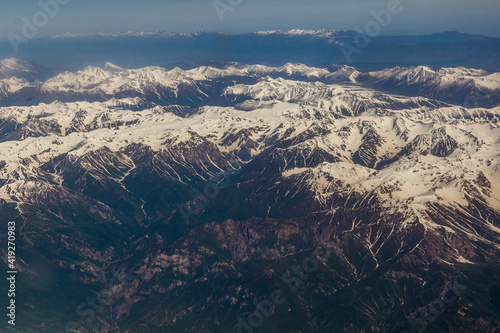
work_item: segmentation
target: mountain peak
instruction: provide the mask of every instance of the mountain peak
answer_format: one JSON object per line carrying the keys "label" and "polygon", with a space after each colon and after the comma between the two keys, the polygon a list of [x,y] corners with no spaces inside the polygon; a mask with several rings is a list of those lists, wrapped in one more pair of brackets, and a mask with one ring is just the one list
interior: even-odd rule
{"label": "mountain peak", "polygon": [[39,79],[42,72],[44,72],[46,69],[42,66],[33,62],[18,59],[14,58],[7,58],[0,61],[0,79],[3,78],[15,77],[32,81]]}
{"label": "mountain peak", "polygon": [[332,37],[336,35],[338,31],[334,30],[323,29],[317,30],[292,29],[292,30],[287,31],[277,30],[261,31],[254,33],[257,35],[274,35],[295,36],[303,36],[326,37]]}
{"label": "mountain peak", "polygon": [[110,62],[106,62],[103,67],[104,70],[111,71],[123,71],[123,68],[120,67]]}
{"label": "mountain peak", "polygon": [[7,59],[0,60],[0,65],[6,67],[15,68],[13,67],[18,67],[21,63],[21,61],[15,58],[5,58]]}

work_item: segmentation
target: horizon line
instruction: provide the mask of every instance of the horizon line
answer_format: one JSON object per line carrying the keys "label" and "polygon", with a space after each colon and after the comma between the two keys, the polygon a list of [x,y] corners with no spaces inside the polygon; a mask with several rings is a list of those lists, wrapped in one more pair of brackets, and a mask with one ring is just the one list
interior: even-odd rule
{"label": "horizon line", "polygon": [[[260,35],[267,34],[283,34],[293,36],[303,36],[330,37],[335,37],[334,35],[328,36],[325,34],[344,33],[359,33],[354,30],[338,29],[297,29],[287,30],[265,30],[237,33],[232,33],[213,30],[185,32],[180,32],[165,30],[140,30],[118,31],[104,31],[84,33],[79,33],[67,32],[59,34],[41,36],[33,40],[54,39],[63,39],[93,37],[156,37],[161,35],[181,36],[194,36],[202,34],[216,34],[228,36]],[[494,38],[500,38],[500,36],[494,36],[482,34],[476,34],[454,30],[447,30],[443,31],[430,33],[390,33],[390,30],[385,34],[381,33],[378,37],[409,37],[428,36],[444,34],[452,34],[452,33],[479,37]],[[6,38],[0,38],[0,42],[7,42]]]}

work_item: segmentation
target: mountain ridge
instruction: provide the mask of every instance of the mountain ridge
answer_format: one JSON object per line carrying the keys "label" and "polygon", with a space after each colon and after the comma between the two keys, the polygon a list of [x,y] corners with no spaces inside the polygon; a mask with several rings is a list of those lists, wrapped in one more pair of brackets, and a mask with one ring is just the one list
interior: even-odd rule
{"label": "mountain ridge", "polygon": [[[326,68],[318,68],[296,63],[288,63],[279,67],[231,63],[220,67],[202,66],[186,70],[176,67],[171,69],[155,66],[136,69],[125,69],[108,62],[99,67],[89,66],[75,72],[67,71],[43,77],[35,70],[27,70],[35,63],[8,59],[11,64],[15,64],[20,69],[17,74],[10,68],[10,78],[0,79],[0,105],[35,105],[41,103],[50,103],[57,100],[67,102],[82,100],[105,102],[111,98],[142,97],[161,105],[176,104],[191,107],[196,107],[208,103],[212,105],[227,105],[228,93],[223,90],[229,79],[249,87],[251,82],[262,89],[265,85],[282,85],[284,79],[302,83],[296,89],[303,89],[307,84],[316,89],[322,85],[325,89],[329,85],[349,85],[367,89],[372,88],[410,97],[423,96],[456,105],[491,108],[496,105],[500,99],[500,74],[462,67],[434,69],[427,66],[389,68],[375,72],[362,72],[353,67],[342,65],[331,65]],[[29,81],[22,78],[28,75],[36,79]]]}
{"label": "mountain ridge", "polygon": [[[28,44],[22,45],[18,54],[14,54],[10,44],[6,42],[0,42],[0,58],[18,57],[32,60],[52,66],[83,66],[101,64],[108,61],[123,67],[161,65],[167,65],[182,62],[202,63],[235,61],[240,63],[269,65],[278,67],[287,63],[302,63],[314,67],[326,67],[332,63],[347,64],[366,70],[380,70],[385,67],[429,65],[440,67],[462,66],[496,71],[500,70],[496,61],[500,52],[500,38],[489,37],[451,32],[419,36],[378,36],[370,38],[368,45],[349,59],[345,57],[345,47],[356,46],[357,32],[345,30],[297,30],[238,34],[232,34],[212,32],[185,33],[155,32],[100,33],[94,34],[70,34],[31,40]],[[65,53],[65,57],[58,56]]]}

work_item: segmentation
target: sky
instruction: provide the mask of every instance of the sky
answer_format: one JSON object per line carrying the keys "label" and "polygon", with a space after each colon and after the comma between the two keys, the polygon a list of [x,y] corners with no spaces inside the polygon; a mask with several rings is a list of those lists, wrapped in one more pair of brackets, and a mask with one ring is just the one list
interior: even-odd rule
{"label": "sky", "polygon": [[[85,33],[139,31],[154,31],[158,30],[176,32],[217,31],[231,33],[243,33],[267,30],[322,29],[351,30],[357,27],[362,28],[373,19],[371,11],[378,12],[387,8],[389,2],[399,0],[216,0],[137,0],[0,0],[0,39],[6,39],[9,33],[21,34],[21,29],[25,21],[33,22],[33,18],[42,10],[39,4],[54,1],[69,2],[60,6],[59,11],[40,26],[35,38],[66,33]],[[500,37],[500,0],[400,0],[403,9],[401,13],[392,16],[390,23],[383,29],[382,34],[390,35],[399,34],[426,34],[447,31],[454,31]],[[219,13],[215,8],[215,4],[219,4]]]}

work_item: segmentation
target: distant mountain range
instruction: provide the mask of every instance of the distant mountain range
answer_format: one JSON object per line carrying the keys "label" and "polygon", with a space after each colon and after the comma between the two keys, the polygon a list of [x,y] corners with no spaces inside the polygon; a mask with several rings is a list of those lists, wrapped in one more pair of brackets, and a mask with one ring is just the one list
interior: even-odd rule
{"label": "distant mountain range", "polygon": [[388,67],[429,65],[436,67],[462,66],[495,71],[500,70],[500,39],[452,32],[421,36],[383,36],[371,38],[368,45],[347,59],[342,49],[347,45],[353,45],[357,32],[353,31],[318,30],[293,30],[288,32],[272,31],[235,35],[213,32],[205,32],[181,34],[165,32],[142,32],[79,34],[67,34],[34,40],[25,45],[20,45],[20,54],[15,54],[9,42],[0,42],[0,58],[16,57],[28,60],[33,60],[46,65],[64,65],[74,69],[89,65],[97,65],[109,61],[121,66],[132,67],[158,65],[162,66],[174,64],[183,68],[211,64],[233,62],[279,66],[289,62],[324,67],[332,63],[351,65],[363,70],[380,70]]}

